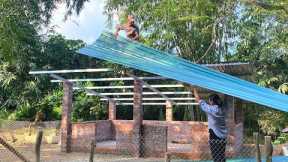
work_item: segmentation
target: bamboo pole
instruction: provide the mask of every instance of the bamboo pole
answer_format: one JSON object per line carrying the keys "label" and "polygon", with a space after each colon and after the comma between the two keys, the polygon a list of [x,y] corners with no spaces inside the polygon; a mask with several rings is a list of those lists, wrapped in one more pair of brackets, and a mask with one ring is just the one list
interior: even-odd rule
{"label": "bamboo pole", "polygon": [[40,162],[40,151],[41,145],[43,134],[43,130],[39,130],[37,134],[35,146],[36,161],[36,162]]}
{"label": "bamboo pole", "polygon": [[91,146],[90,155],[89,162],[93,162],[94,157],[95,145],[95,140],[91,140]]}
{"label": "bamboo pole", "polygon": [[21,160],[24,162],[31,162],[27,159],[19,152],[12,146],[6,142],[5,141],[4,139],[0,137],[0,144],[1,144],[7,149],[11,152]]}
{"label": "bamboo pole", "polygon": [[261,162],[261,155],[259,143],[259,133],[255,132],[253,134],[255,143],[256,155],[256,162]]}
{"label": "bamboo pole", "polygon": [[272,162],[273,147],[271,141],[271,136],[265,136],[265,156],[266,162]]}

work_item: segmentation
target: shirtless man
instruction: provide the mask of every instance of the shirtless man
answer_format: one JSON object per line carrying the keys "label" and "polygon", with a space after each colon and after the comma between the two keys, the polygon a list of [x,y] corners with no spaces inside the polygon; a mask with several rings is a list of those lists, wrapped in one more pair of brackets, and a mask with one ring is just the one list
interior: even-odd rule
{"label": "shirtless man", "polygon": [[120,29],[121,30],[125,30],[126,34],[126,36],[132,40],[137,40],[138,42],[139,38],[139,29],[137,25],[135,25],[134,17],[132,15],[128,15],[128,20],[126,24],[122,25],[117,25],[115,34],[116,38],[118,37]]}

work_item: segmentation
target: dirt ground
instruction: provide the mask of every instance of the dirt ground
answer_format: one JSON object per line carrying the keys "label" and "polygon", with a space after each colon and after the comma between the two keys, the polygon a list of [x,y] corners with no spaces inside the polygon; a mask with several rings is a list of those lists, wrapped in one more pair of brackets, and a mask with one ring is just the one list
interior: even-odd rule
{"label": "dirt ground", "polygon": [[[41,148],[41,161],[44,162],[88,162],[89,160],[89,153],[68,153],[70,154],[60,152],[59,147],[57,144],[43,144]],[[122,156],[107,154],[95,154],[94,157],[94,162],[164,162],[164,159],[137,159],[127,156]],[[16,149],[31,161],[35,161],[34,145],[25,144],[27,145],[17,146]],[[0,147],[0,162],[21,162],[19,159],[3,147]]]}

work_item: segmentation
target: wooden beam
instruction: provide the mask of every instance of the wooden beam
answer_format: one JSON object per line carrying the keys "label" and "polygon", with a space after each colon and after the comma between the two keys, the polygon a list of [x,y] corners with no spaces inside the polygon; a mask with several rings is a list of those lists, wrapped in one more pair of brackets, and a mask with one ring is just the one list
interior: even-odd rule
{"label": "wooden beam", "polygon": [[142,82],[142,84],[154,92],[155,92],[159,95],[166,99],[168,101],[172,103],[173,105],[174,101],[170,100],[168,96],[167,96],[157,89],[153,87],[146,82],[140,79],[136,76],[132,74],[128,73],[129,76],[135,78],[133,79],[138,80]]}
{"label": "wooden beam", "polygon": [[[111,96],[126,96],[124,95],[130,96],[134,94],[133,92],[116,92],[114,93],[99,93],[100,95]],[[184,91],[182,92],[161,92],[162,94],[169,95],[184,95],[191,94],[193,93],[186,91],[188,92]],[[143,92],[143,95],[156,95],[159,93],[155,92]],[[95,94],[87,93],[87,95],[92,96]]]}
{"label": "wooden beam", "polygon": [[102,68],[98,69],[82,69],[66,70],[55,70],[39,71],[30,71],[29,74],[35,74],[33,75],[40,74],[59,74],[74,73],[85,73],[100,72],[108,72],[113,71],[112,69],[108,68]]}
{"label": "wooden beam", "polygon": [[[166,101],[166,99],[164,98],[144,98],[141,100],[146,101]],[[190,100],[195,100],[195,98],[189,97],[191,98],[187,97],[188,98],[182,97],[184,98],[168,98],[170,99],[176,101],[174,100],[180,101],[178,100],[183,100],[183,101],[185,100],[190,101],[188,100],[192,101]],[[110,98],[116,101],[133,101],[133,98]],[[100,101],[109,101],[106,99],[100,99]]]}
{"label": "wooden beam", "polygon": [[[142,103],[142,105],[151,105],[152,106],[157,105],[161,105],[165,106],[166,105],[166,101],[165,103]],[[183,102],[185,103],[175,103],[172,105],[200,105],[197,103],[187,103]],[[115,105],[133,105],[133,103],[118,103]]]}
{"label": "wooden beam", "polygon": [[[114,81],[131,81],[135,79],[132,77],[123,77],[121,78],[95,78],[79,79],[67,79],[68,81],[73,82],[97,82]],[[167,79],[167,78],[156,76],[154,77],[138,77],[139,79],[144,80],[163,80]],[[51,82],[64,82],[61,80],[51,80]]]}
{"label": "wooden beam", "polygon": [[[96,90],[103,89],[132,89],[135,87],[133,86],[95,86],[93,87],[83,87],[86,89],[92,89]],[[150,89],[151,87],[154,88],[178,88],[185,87],[181,84],[172,84],[168,85],[150,85],[150,86],[144,85],[143,88],[148,88]],[[77,90],[82,89],[79,87],[75,87],[72,89]]]}
{"label": "wooden beam", "polygon": [[[80,91],[80,89],[84,90],[87,94],[91,94],[95,96],[98,96],[104,98],[108,100],[111,100],[111,98],[110,98],[105,95],[104,95],[92,90],[78,87],[79,89]],[[54,74],[50,74],[50,77],[60,80],[64,81],[68,81],[66,79],[58,75]],[[77,84],[76,82],[75,84],[79,86],[78,82]]]}
{"label": "wooden beam", "polygon": [[[101,72],[110,72],[114,70],[110,68],[98,68],[96,69],[75,69],[59,70],[51,70],[35,71],[30,71],[29,74],[53,74],[76,73],[84,73]],[[201,64],[202,66],[211,67],[217,67],[222,66],[220,67],[227,66],[232,66],[245,65],[249,65],[249,63],[245,63],[237,62],[235,63],[228,63],[212,64]]]}

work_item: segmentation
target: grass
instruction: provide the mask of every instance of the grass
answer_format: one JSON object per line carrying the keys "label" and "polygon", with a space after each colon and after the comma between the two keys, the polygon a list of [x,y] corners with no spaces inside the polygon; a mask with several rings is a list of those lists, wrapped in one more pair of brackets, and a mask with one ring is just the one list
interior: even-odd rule
{"label": "grass", "polygon": [[[19,129],[14,130],[4,129],[0,130],[0,136],[4,138],[7,142],[12,143],[15,145],[21,145],[30,144],[34,144],[36,139],[37,133],[37,129],[33,128],[31,128],[31,130],[28,128],[21,128]],[[45,143],[51,143],[53,142],[53,138],[57,138],[58,134],[58,130],[54,128],[47,128],[43,129],[43,138],[42,142]]]}

